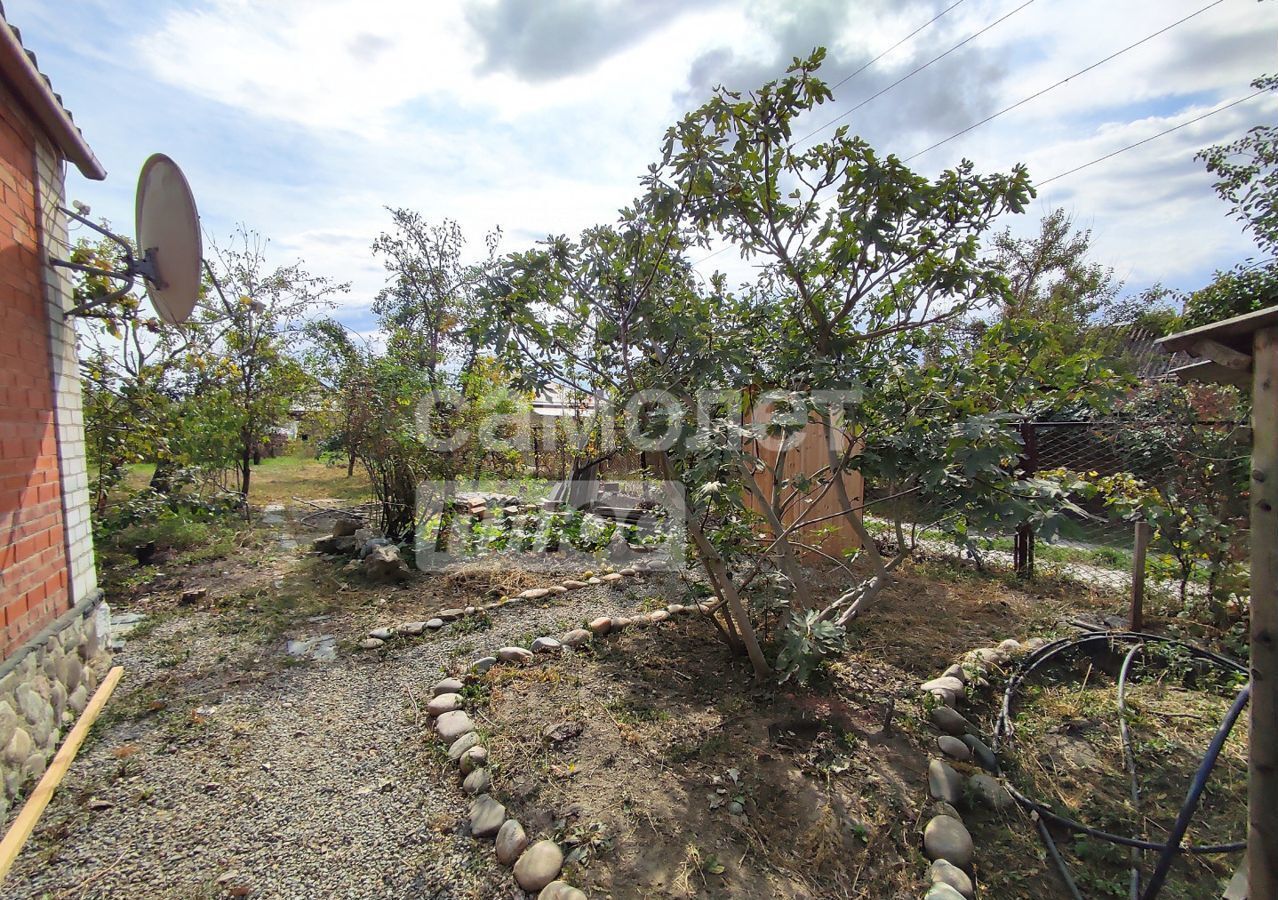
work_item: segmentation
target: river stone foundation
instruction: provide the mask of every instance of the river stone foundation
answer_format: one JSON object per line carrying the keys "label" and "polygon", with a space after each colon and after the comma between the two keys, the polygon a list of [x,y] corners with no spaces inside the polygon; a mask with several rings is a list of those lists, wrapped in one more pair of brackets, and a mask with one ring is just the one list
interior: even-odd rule
{"label": "river stone foundation", "polygon": [[110,611],[99,595],[65,613],[0,665],[0,821],[27,795],[44,772],[68,728],[75,722],[111,665],[111,655],[107,647]]}

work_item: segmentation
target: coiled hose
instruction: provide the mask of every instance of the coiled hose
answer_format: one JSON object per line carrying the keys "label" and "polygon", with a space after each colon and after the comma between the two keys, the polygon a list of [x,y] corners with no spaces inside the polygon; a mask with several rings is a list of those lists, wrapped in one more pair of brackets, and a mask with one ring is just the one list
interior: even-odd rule
{"label": "coiled hose", "polygon": [[[1193,779],[1172,831],[1164,843],[1153,842],[1144,837],[1120,835],[1094,828],[1056,813],[1045,805],[1026,796],[1009,783],[1005,785],[1010,795],[1035,817],[1040,835],[1072,895],[1081,900],[1077,887],[1047,828],[1048,822],[1068,830],[1129,848],[1131,852],[1130,897],[1134,900],[1154,900],[1162,888],[1175,858],[1182,853],[1202,855],[1235,852],[1245,849],[1246,841],[1204,845],[1180,846],[1224,745],[1250,696],[1250,684],[1240,691],[1209,745]],[[1002,744],[1013,736],[1011,709],[1018,691],[1028,677],[1050,660],[1068,651],[1101,643],[1111,647],[1131,645],[1119,673],[1118,688],[1119,719],[1125,759],[1132,784],[1132,801],[1139,810],[1139,785],[1126,715],[1126,685],[1133,661],[1151,642],[1183,648],[1194,658],[1239,674],[1248,675],[1247,667],[1237,661],[1176,639],[1136,632],[1093,632],[1076,637],[1060,639],[1043,646],[1024,659],[1007,683],[992,742],[996,757]],[[1140,863],[1143,850],[1159,852],[1158,861],[1143,894],[1140,890]]]}

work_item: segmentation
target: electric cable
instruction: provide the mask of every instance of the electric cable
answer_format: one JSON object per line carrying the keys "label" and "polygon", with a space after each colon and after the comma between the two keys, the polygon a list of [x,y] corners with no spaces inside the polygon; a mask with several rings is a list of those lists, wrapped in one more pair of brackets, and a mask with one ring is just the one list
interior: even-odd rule
{"label": "electric cable", "polygon": [[1196,11],[1093,63],[1024,98],[949,136],[905,158],[903,162],[908,162],[966,134],[1003,115],[1040,97],[1078,77],[1091,71],[1111,61],[1224,2],[1224,0],[1214,0]]}
{"label": "electric cable", "polygon": [[1254,98],[1266,92],[1262,89],[1243,97],[1238,98],[1225,105],[1216,108],[1185,122],[1164,130],[1151,136],[1123,147],[1076,167],[1060,173],[1037,183],[1034,188],[1040,188],[1052,182],[1102,162],[1208,118]]}
{"label": "electric cable", "polygon": [[[878,62],[886,56],[918,35],[967,0],[957,0],[928,21],[914,30],[885,50],[831,86],[831,90],[839,88]],[[690,264],[694,268],[704,262],[728,250],[730,246],[712,252]],[[794,143],[788,145],[793,147]]]}
{"label": "electric cable", "polygon": [[831,90],[841,86],[867,69],[932,25],[966,0],[957,0],[948,7],[944,9],[927,22],[920,26],[853,72],[831,86]]}
{"label": "electric cable", "polygon": [[790,146],[796,146],[805,142],[813,136],[839,121],[851,115],[871,102],[887,93],[906,81],[948,56],[1034,3],[1036,0],[1026,0],[1022,4],[995,20],[935,57],[915,68],[905,75],[863,100],[855,106],[825,123],[797,140],[792,142]]}

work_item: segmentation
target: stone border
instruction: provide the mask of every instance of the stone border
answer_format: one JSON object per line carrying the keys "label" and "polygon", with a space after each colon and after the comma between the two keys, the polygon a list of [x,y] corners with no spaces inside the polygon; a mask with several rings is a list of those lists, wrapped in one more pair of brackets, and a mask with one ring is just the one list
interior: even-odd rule
{"label": "stone border", "polygon": [[[469,830],[474,839],[493,839],[498,863],[510,868],[519,889],[537,893],[538,900],[588,900],[585,893],[559,879],[565,858],[563,848],[548,838],[531,844],[520,822],[507,815],[507,809],[489,793],[491,779],[488,770],[491,759],[463,705],[464,682],[455,678],[445,678],[434,685],[425,711],[433,718],[436,735],[448,744],[448,758],[457,764],[464,792],[474,797],[468,813]],[[528,664],[539,653],[548,653],[589,641],[591,633],[578,628],[565,639],[579,632],[582,636],[572,644],[544,636],[533,641],[531,649],[514,646],[504,648],[472,665],[469,679],[473,680],[499,663]]]}
{"label": "stone border", "polygon": [[[1015,654],[1035,650],[1047,643],[1043,638],[1033,638],[1023,644],[1015,639],[1004,640],[995,647],[978,648],[963,655],[961,662],[949,666],[939,677],[920,684],[920,691],[933,703],[928,710],[928,720],[941,734],[936,743],[941,755],[928,760],[928,793],[933,802],[933,814],[923,830],[923,852],[932,861],[928,873],[932,883],[924,900],[973,900],[976,891],[970,872],[976,848],[958,808],[968,796],[988,808],[998,811],[1010,808],[1015,802],[999,778],[1000,770],[996,755],[983,740],[980,731],[955,708],[972,693],[988,688],[991,670],[1009,664]],[[945,760],[977,765],[983,770],[966,778]]]}
{"label": "stone border", "polygon": [[[563,849],[549,839],[530,844],[521,823],[507,816],[506,808],[488,793],[491,783],[487,768],[491,761],[487,749],[482,746],[473,721],[463,709],[463,680],[448,677],[435,684],[425,711],[433,718],[436,735],[449,744],[448,757],[457,763],[464,792],[474,797],[468,816],[471,835],[476,839],[493,838],[498,862],[513,869],[514,878],[521,889],[529,892],[538,891],[538,900],[588,900],[585,893],[558,879],[564,861]],[[498,665],[528,665],[540,655],[576,649],[596,638],[631,627],[651,626],[692,611],[709,612],[709,604],[673,605],[634,617],[597,617],[585,628],[573,629],[558,639],[547,636],[537,637],[528,648],[507,645],[469,664],[465,678],[474,681]],[[524,599],[538,599],[556,592],[551,589],[531,589],[535,596],[520,596]],[[623,569],[615,579],[595,579],[600,583],[618,584],[625,575]],[[368,641],[377,640],[380,647],[384,639],[369,637]]]}
{"label": "stone border", "polygon": [[[465,617],[493,611],[524,602],[544,599],[592,586],[605,585],[619,588],[623,580],[666,571],[656,565],[639,563],[599,576],[585,572],[580,579],[568,579],[548,587],[531,588],[511,597],[504,597],[493,603],[442,610],[429,619],[382,626],[372,629],[358,645],[359,649],[370,650],[377,649],[396,637],[420,635],[427,631],[440,631],[448,625]],[[704,604],[692,605],[671,604],[650,614],[631,617],[595,618],[588,627],[594,636],[602,636],[613,630],[619,631],[630,625],[654,624],[686,610],[709,611],[710,607]],[[583,629],[575,629],[558,640],[569,646],[568,636]]]}

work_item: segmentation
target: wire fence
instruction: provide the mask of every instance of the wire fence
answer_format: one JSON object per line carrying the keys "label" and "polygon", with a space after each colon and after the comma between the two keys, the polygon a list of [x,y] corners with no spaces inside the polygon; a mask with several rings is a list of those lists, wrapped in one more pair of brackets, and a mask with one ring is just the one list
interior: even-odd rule
{"label": "wire fence", "polygon": [[[1058,531],[1046,540],[1027,522],[1003,532],[978,533],[965,549],[944,532],[945,509],[927,509],[925,501],[905,516],[915,527],[914,539],[924,554],[957,558],[980,567],[1014,572],[1022,578],[1068,579],[1105,592],[1130,593],[1137,550],[1137,521],[1147,521],[1151,537],[1143,569],[1146,595],[1168,602],[1197,602],[1215,597],[1224,602],[1245,601],[1247,594],[1247,483],[1249,436],[1245,423],[1224,420],[1112,419],[1083,421],[1025,421],[1015,425],[1024,451],[1017,468],[1025,478],[1063,470],[1080,475],[1091,484],[1106,484],[1106,490],[1089,497],[1072,497],[1080,512],[1067,513]],[[1112,499],[1115,491],[1125,489],[1144,498],[1140,515]],[[888,521],[869,513],[865,521],[880,540],[893,539]],[[885,486],[866,485],[866,498],[871,501],[889,494]]]}
{"label": "wire fence", "polygon": [[[1086,515],[1068,514],[1058,534],[1048,543],[1023,526],[1020,532],[1020,553],[1012,563],[1022,577],[1041,575],[1067,577],[1114,591],[1126,590],[1132,583],[1136,524],[1106,511],[1104,499],[1094,498],[1079,503]],[[1161,462],[1131,451],[1139,442],[1143,424],[1130,422],[1026,422],[1022,429],[1026,475],[1055,470],[1065,470],[1096,478],[1128,474],[1147,485],[1162,486],[1167,475]],[[1163,585],[1157,578],[1150,585],[1155,589]]]}

